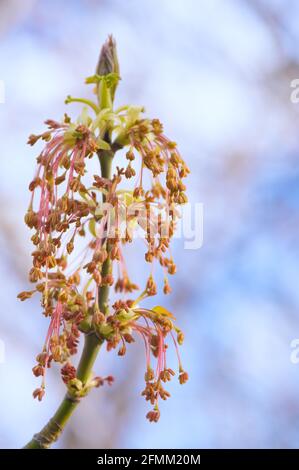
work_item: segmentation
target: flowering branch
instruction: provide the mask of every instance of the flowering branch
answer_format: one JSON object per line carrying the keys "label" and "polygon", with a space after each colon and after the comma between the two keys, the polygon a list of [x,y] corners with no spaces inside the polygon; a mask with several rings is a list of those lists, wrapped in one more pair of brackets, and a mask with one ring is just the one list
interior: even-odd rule
{"label": "flowering branch", "polygon": [[[61,375],[67,389],[64,399],[53,417],[43,429],[27,444],[25,448],[47,448],[58,438],[79,402],[91,389],[113,381],[113,377],[93,377],[92,368],[102,344],[105,343],[108,351],[120,345],[118,353],[122,357],[126,351],[126,344],[134,342],[134,333],[138,334],[144,341],[146,356],[145,390],[141,393],[154,407],[146,416],[152,422],[157,422],[160,416],[158,402],[171,396],[162,386],[176,374],[166,364],[167,338],[174,343],[179,365],[179,383],[184,383],[189,378],[182,365],[177,345],[183,342],[183,334],[175,324],[173,315],[160,305],[147,310],[139,305],[146,298],[157,294],[152,268],[145,287],[135,299],[119,299],[109,306],[109,290],[113,285],[116,293],[128,294],[140,288],[130,280],[122,251],[122,244],[131,243],[137,228],[143,231],[146,247],[145,260],[152,265],[156,259],[164,271],[164,294],[171,292],[168,277],[177,271],[169,247],[170,241],[175,229],[179,206],[187,201],[183,179],[190,172],[174,144],[164,134],[162,125],[158,119],[149,120],[142,117],[143,107],[127,106],[113,110],[114,95],[120,78],[115,42],[110,36],[102,48],[96,74],[86,79],[86,83],[94,83],[97,102],[68,96],[66,103],[79,102],[86,105],[75,123],[65,114],[63,122],[47,120],[48,130],[42,134],[29,136],[29,144],[33,145],[40,140],[45,141],[45,147],[37,158],[38,165],[36,175],[29,187],[32,194],[25,222],[35,232],[31,239],[35,247],[29,280],[36,285],[34,290],[19,293],[18,298],[25,300],[37,292],[42,295],[43,314],[51,320],[42,352],[37,357],[37,363],[33,370],[34,375],[42,379],[41,386],[32,393],[40,402],[45,394],[46,372],[52,361],[62,364]],[[94,155],[98,155],[102,176],[94,175],[92,183],[86,184],[87,162]],[[126,148],[126,168],[119,168],[112,174],[112,162],[116,151]],[[85,337],[84,347],[77,370],[69,360],[76,352],[81,332]],[[120,189],[121,180],[136,177],[134,189]],[[79,237],[90,239],[82,252],[74,255]],[[151,186],[145,190],[145,170],[149,171]],[[139,174],[136,173],[136,154],[139,158]],[[39,202],[35,211],[36,191],[39,191]],[[89,116],[88,107],[95,113],[94,119]],[[118,280],[114,280],[115,267],[118,271]],[[156,367],[152,368],[152,358],[156,359]],[[125,230],[121,225],[125,219]]]}

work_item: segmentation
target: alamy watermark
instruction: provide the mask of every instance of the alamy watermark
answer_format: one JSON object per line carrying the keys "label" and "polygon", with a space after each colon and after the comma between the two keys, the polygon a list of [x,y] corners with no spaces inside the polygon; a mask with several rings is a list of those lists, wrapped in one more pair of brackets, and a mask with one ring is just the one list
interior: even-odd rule
{"label": "alamy watermark", "polygon": [[5,345],[4,341],[0,339],[0,364],[4,363],[5,361]]}
{"label": "alamy watermark", "polygon": [[2,80],[0,80],[0,104],[5,102],[5,88],[4,81]]}
{"label": "alamy watermark", "polygon": [[292,350],[291,354],[290,355],[290,360],[292,363],[293,364],[298,364],[299,362],[299,338],[298,338],[291,340],[290,346]]}
{"label": "alamy watermark", "polygon": [[290,95],[290,101],[294,104],[295,104],[299,103],[299,78],[298,78],[291,80],[290,86],[293,90]]}
{"label": "alamy watermark", "polygon": [[[187,203],[179,208],[166,205],[157,205],[153,206],[143,202],[136,202],[126,205],[120,201],[116,206],[108,203],[101,204],[96,212],[98,219],[92,228],[92,232],[95,237],[102,240],[118,237],[125,239],[128,237],[131,239],[142,238],[147,240],[176,238],[175,239],[184,239],[184,249],[191,250],[196,250],[202,247],[203,243],[203,203]],[[175,215],[175,224],[171,223]]]}

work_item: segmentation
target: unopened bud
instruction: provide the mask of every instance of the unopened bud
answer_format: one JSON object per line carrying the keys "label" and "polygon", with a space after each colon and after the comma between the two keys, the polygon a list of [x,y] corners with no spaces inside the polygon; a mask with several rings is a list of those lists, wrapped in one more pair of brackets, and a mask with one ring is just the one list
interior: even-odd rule
{"label": "unopened bud", "polygon": [[112,35],[109,35],[108,38],[102,47],[98,63],[96,69],[96,73],[101,76],[106,75],[113,73],[119,74],[119,66],[118,59],[117,55],[116,42]]}

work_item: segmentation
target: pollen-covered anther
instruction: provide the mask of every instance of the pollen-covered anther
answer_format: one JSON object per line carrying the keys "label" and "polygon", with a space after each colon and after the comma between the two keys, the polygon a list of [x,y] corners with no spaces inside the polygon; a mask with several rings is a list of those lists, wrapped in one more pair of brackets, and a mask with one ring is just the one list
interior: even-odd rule
{"label": "pollen-covered anther", "polygon": [[157,393],[155,385],[155,383],[150,382],[146,382],[146,384],[145,388],[141,393],[142,396],[144,396],[146,401],[151,401],[149,402],[153,405],[155,402],[157,398]]}
{"label": "pollen-covered anther", "polygon": [[116,282],[114,288],[116,293],[117,292],[123,292],[130,293],[134,291],[139,289],[138,285],[130,281],[129,277],[126,274],[123,278],[119,278]]}
{"label": "pollen-covered anther", "polygon": [[93,301],[94,299],[94,293],[90,291],[87,291],[86,294],[86,301],[89,302]]}
{"label": "pollen-covered anther", "polygon": [[134,161],[135,157],[134,153],[132,149],[130,149],[126,154],[126,159],[130,161]]}
{"label": "pollen-covered anther", "polygon": [[188,199],[185,193],[181,192],[178,197],[178,204],[186,204],[188,201]]}
{"label": "pollen-covered anther", "polygon": [[17,297],[22,301],[26,300],[32,297],[32,296],[35,292],[35,290],[31,290],[33,291],[24,291],[20,293],[19,293]]}
{"label": "pollen-covered anther", "polygon": [[29,274],[29,278],[30,282],[34,283],[37,282],[43,278],[43,274],[41,270],[37,268],[33,267],[32,269],[31,267]]}
{"label": "pollen-covered anther", "polygon": [[160,413],[159,409],[156,409],[149,411],[146,416],[147,419],[151,422],[158,422],[158,421],[160,417]]}
{"label": "pollen-covered anther", "polygon": [[177,333],[177,341],[179,345],[182,345],[184,341],[184,333],[180,330],[178,330]]}
{"label": "pollen-covered anther", "polygon": [[74,178],[70,183],[70,189],[75,192],[77,192],[80,188],[80,184],[81,184],[79,179],[78,178]]}
{"label": "pollen-covered anther", "polygon": [[34,233],[36,234],[32,235],[31,240],[33,243],[33,244],[37,246],[40,242],[40,238],[38,234],[39,233]]}
{"label": "pollen-covered anther", "polygon": [[163,126],[159,119],[155,119],[157,118],[153,119],[152,119],[151,123],[153,131],[156,135],[162,134],[163,130]]}
{"label": "pollen-covered anther", "polygon": [[97,382],[95,386],[95,387],[99,387],[104,385],[105,381],[110,387],[114,382],[115,380],[113,376],[110,375],[103,378],[101,377],[95,377],[93,380]]}
{"label": "pollen-covered anther", "polygon": [[32,191],[33,191],[38,187],[42,185],[42,181],[40,177],[37,177],[33,179],[29,185],[29,190]]}
{"label": "pollen-covered anther", "polygon": [[54,256],[48,256],[46,259],[48,267],[51,268],[52,268],[56,267],[57,263],[56,264],[56,260]]}
{"label": "pollen-covered anther", "polygon": [[143,188],[139,186],[140,187],[136,187],[133,192],[133,197],[137,199],[143,196],[144,194],[144,190]]}
{"label": "pollen-covered anther", "polygon": [[61,175],[56,177],[55,180],[55,185],[57,186],[64,182],[66,178],[66,172],[65,172]]}
{"label": "pollen-covered anther", "polygon": [[145,382],[149,382],[153,380],[154,380],[155,376],[153,369],[149,366],[146,371],[144,376]]}
{"label": "pollen-covered anther", "polygon": [[124,174],[126,178],[130,179],[132,177],[136,175],[136,171],[135,170],[131,165],[130,162],[126,169]]}
{"label": "pollen-covered anther", "polygon": [[106,349],[107,347],[107,351],[109,351],[116,348],[118,345],[121,339],[121,336],[119,334],[115,334],[115,335],[107,340],[107,344]]}
{"label": "pollen-covered anther", "polygon": [[102,281],[102,277],[101,273],[97,270],[94,270],[93,274],[93,278],[95,281],[97,285],[101,285]]}
{"label": "pollen-covered anther", "polygon": [[172,275],[175,274],[177,270],[176,265],[172,262],[171,261],[168,265],[168,273]]}
{"label": "pollen-covered anther", "polygon": [[175,373],[172,369],[168,368],[161,371],[160,375],[160,379],[164,382],[170,381],[171,379],[175,374]]}
{"label": "pollen-covered anther", "polygon": [[113,376],[114,375],[108,375],[104,380],[106,381],[109,386],[111,386],[115,380]]}
{"label": "pollen-covered anther", "polygon": [[159,395],[161,399],[166,400],[171,396],[169,392],[163,388],[161,384],[160,385],[158,391]]}
{"label": "pollen-covered anther", "polygon": [[45,395],[45,391],[43,387],[41,387],[36,389],[35,389],[33,393],[33,397],[38,399],[38,401],[41,401],[44,395]]}
{"label": "pollen-covered anther", "polygon": [[171,293],[172,290],[170,286],[167,278],[165,278],[164,283],[163,291],[166,296],[168,294]]}
{"label": "pollen-covered anther", "polygon": [[92,274],[96,268],[97,266],[95,262],[93,261],[91,262],[90,262],[83,266],[84,269],[86,269],[87,273]]}
{"label": "pollen-covered anther", "polygon": [[130,309],[132,305],[133,301],[129,300],[124,301],[122,300],[117,300],[112,306],[113,310],[114,308],[115,312],[117,312],[121,310],[126,310],[124,311],[129,312]]}
{"label": "pollen-covered anther", "polygon": [[179,383],[181,384],[185,384],[187,382],[189,377],[187,372],[181,369],[180,371],[179,378]]}
{"label": "pollen-covered anther", "polygon": [[[57,130],[57,129],[61,128],[61,124],[58,122],[52,119],[47,119],[45,122],[45,123],[49,128],[53,130]],[[65,115],[66,117],[66,114]]]}
{"label": "pollen-covered anther", "polygon": [[32,147],[41,137],[41,135],[39,135],[31,134],[28,138],[27,144],[31,145]]}
{"label": "pollen-covered anther", "polygon": [[118,352],[118,356],[124,356],[126,353],[126,346],[123,344],[120,348]]}
{"label": "pollen-covered anther", "polygon": [[[69,283],[72,285],[77,285],[77,287],[80,283],[81,278],[80,275],[79,271],[75,271],[69,278]],[[59,266],[62,268],[60,269],[64,269],[64,265],[63,264],[59,264]]]}
{"label": "pollen-covered anther", "polygon": [[74,249],[74,245],[73,241],[69,241],[71,242],[68,242],[66,247],[68,255],[69,254],[71,254]]}
{"label": "pollen-covered anther", "polygon": [[32,368],[32,371],[35,377],[43,376],[44,374],[44,367],[39,364],[38,364]]}
{"label": "pollen-covered anther", "polygon": [[76,369],[73,365],[68,362],[62,367],[61,372],[62,379],[65,384],[67,384],[70,380],[75,379],[76,375]]}
{"label": "pollen-covered anther", "polygon": [[112,286],[114,283],[114,279],[112,274],[107,274],[107,275],[102,277],[102,283],[103,287],[105,285]]}
{"label": "pollen-covered anther", "polygon": [[159,354],[159,347],[158,349],[159,343],[159,339],[157,335],[156,334],[152,334],[150,338],[150,344],[153,356],[157,358]]}
{"label": "pollen-covered anther", "polygon": [[152,262],[154,258],[154,254],[153,253],[149,251],[150,252],[145,253],[145,259],[146,261],[151,263]]}
{"label": "pollen-covered anther", "polygon": [[157,287],[152,275],[150,275],[147,282],[146,287],[146,291],[148,296],[153,296],[157,294]]}
{"label": "pollen-covered anther", "polygon": [[29,209],[24,218],[24,220],[26,224],[29,228],[37,228],[38,224],[38,214],[32,210],[30,209]]}
{"label": "pollen-covered anther", "polygon": [[52,136],[50,131],[47,131],[41,134],[42,141],[43,140],[47,142],[50,140],[51,140],[51,138]]}

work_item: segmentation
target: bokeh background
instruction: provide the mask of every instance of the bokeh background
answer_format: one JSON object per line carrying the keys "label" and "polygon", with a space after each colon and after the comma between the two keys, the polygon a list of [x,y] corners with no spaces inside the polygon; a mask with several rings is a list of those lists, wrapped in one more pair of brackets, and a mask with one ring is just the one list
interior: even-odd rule
{"label": "bokeh background", "polygon": [[[143,384],[144,357],[142,344],[133,345],[125,358],[102,352],[95,370],[100,375],[111,373],[117,378],[113,387],[94,391],[80,406],[56,447],[73,448],[217,448],[246,447],[288,448],[299,447],[299,366],[290,361],[291,341],[299,336],[298,256],[299,188],[298,154],[299,150],[299,105],[291,102],[291,81],[299,77],[299,2],[295,0],[76,0],[0,0],[0,78],[5,83],[5,103],[0,105],[1,138],[0,143],[0,292],[1,300],[0,339],[5,343],[5,361],[0,364],[0,447],[20,447],[42,426],[54,411],[63,393],[58,369],[50,369],[47,394],[42,404],[34,401],[31,394],[38,384],[30,370],[43,342],[48,322],[41,317],[38,299],[23,304],[16,300],[17,293],[28,287],[27,274],[30,264],[30,233],[22,222],[28,201],[27,186],[34,172],[35,150],[25,145],[28,134],[44,129],[42,123],[45,118],[60,118],[66,110],[64,102],[66,95],[87,96],[90,91],[84,84],[84,78],[93,73],[101,44],[109,33],[113,33],[118,43],[122,79],[116,103],[144,104],[149,116],[162,118],[168,135],[174,137],[193,172],[189,180],[189,200],[204,203],[204,243],[200,250],[185,250],[183,240],[175,241],[174,254],[180,270],[172,281],[173,295],[156,301],[173,311],[186,334],[182,355],[191,380],[182,388],[175,380],[170,387],[172,398],[161,406],[162,415],[159,424],[151,425],[143,418],[149,407],[139,395]],[[133,252],[130,259],[131,273],[140,279],[148,273],[140,256]],[[67,110],[73,116],[77,106]]]}

